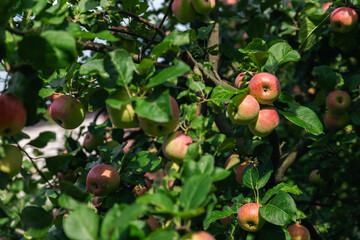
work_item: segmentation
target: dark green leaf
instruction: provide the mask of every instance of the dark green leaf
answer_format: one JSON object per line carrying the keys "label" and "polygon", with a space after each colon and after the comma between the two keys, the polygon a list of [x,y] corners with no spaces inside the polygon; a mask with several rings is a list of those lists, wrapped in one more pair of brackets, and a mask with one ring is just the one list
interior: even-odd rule
{"label": "dark green leaf", "polygon": [[319,15],[315,15],[307,16],[302,20],[300,24],[299,35],[299,40],[301,44],[300,47],[306,50],[310,49],[317,41],[321,35],[321,29],[324,24],[325,24],[327,19],[330,15],[330,13],[325,13],[327,14]]}
{"label": "dark green leaf", "polygon": [[42,148],[46,146],[48,142],[52,142],[56,140],[56,136],[55,132],[45,131],[47,132],[41,132],[37,138],[29,142],[28,144],[37,148]]}
{"label": "dark green leaf", "polygon": [[182,207],[186,210],[194,209],[204,202],[210,190],[211,185],[211,181],[210,176],[206,175],[195,175],[197,176],[193,176],[186,180],[184,184],[184,186],[180,195],[180,203]]}
{"label": "dark green leaf", "polygon": [[300,54],[297,51],[293,50],[291,46],[288,44],[284,42],[280,43],[278,43],[270,47],[268,51],[269,55],[269,57],[265,65],[266,70],[269,72],[275,72],[276,69],[282,64],[291,61],[299,61],[301,57],[300,58]]}
{"label": "dark green leaf", "polygon": [[128,52],[122,49],[120,49],[111,52],[107,54],[104,60],[104,68],[110,77],[110,79],[114,80],[118,86],[123,86],[127,85],[131,82],[133,78],[133,74],[135,67],[131,57]]}
{"label": "dark green leaf", "polygon": [[251,165],[245,169],[244,172],[242,179],[243,184],[247,187],[253,189],[257,189],[257,183],[259,179],[259,176],[258,169],[252,165]]}
{"label": "dark green leaf", "polygon": [[161,159],[159,157],[152,153],[148,151],[141,151],[131,160],[127,166],[128,167],[137,172],[152,172],[156,171],[159,167],[161,163]]}
{"label": "dark green leaf", "polygon": [[153,77],[152,77],[146,87],[149,88],[159,85],[169,80],[174,79],[182,75],[191,70],[189,66],[183,62],[181,61],[176,61],[174,65],[168,68],[162,70],[157,74]]}
{"label": "dark green leaf", "polygon": [[29,236],[31,236],[35,238],[39,238],[43,237],[47,233],[50,228],[52,224],[52,215],[48,212],[43,209],[43,208],[35,206],[28,206],[23,209],[20,216],[21,218],[21,223],[24,228]]}

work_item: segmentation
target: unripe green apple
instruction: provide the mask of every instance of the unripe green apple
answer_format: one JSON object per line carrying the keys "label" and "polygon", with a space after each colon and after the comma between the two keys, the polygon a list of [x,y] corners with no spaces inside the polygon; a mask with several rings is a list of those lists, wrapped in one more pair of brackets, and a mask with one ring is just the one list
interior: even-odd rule
{"label": "unripe green apple", "polygon": [[0,158],[0,171],[8,174],[9,178],[11,178],[18,174],[21,168],[22,164],[22,155],[21,151],[18,147],[11,145],[5,145],[3,146],[4,150],[4,158]]}
{"label": "unripe green apple", "polygon": [[323,187],[327,184],[326,183],[322,177],[320,175],[318,171],[318,169],[315,169],[310,173],[309,178],[309,182],[313,184],[318,187]]}
{"label": "unripe green apple", "polygon": [[327,97],[326,100],[326,105],[328,109],[331,113],[340,114],[348,110],[351,104],[351,100],[350,96],[347,92],[340,90],[335,90],[331,92],[330,92]]}
{"label": "unripe green apple", "polygon": [[348,113],[346,112],[339,114],[333,114],[332,112],[328,111],[326,111],[324,117],[324,122],[325,126],[329,129],[341,129],[345,127],[350,121],[350,118]]}
{"label": "unripe green apple", "polygon": [[281,87],[277,77],[272,74],[265,72],[261,72],[254,75],[249,82],[250,95],[251,95],[257,99],[261,104],[270,104],[277,100],[277,99],[281,92]]}
{"label": "unripe green apple", "polygon": [[[106,107],[111,121],[116,127],[124,129],[127,128],[132,128],[140,126],[136,117],[135,112],[133,108],[131,103],[128,104],[124,105],[117,108],[114,108],[114,107],[107,104]],[[125,90],[126,89],[121,89],[112,93],[107,99],[112,100],[125,101],[129,99],[129,97]]]}
{"label": "unripe green apple", "polygon": [[192,0],[192,4],[196,12],[200,14],[208,14],[212,12],[216,4],[215,0]]}
{"label": "unripe green apple", "polygon": [[174,0],[173,4],[172,5],[172,11],[175,17],[182,23],[188,23],[194,21],[196,17],[196,13],[194,9],[192,4],[192,0]]}
{"label": "unripe green apple", "polygon": [[227,108],[227,111],[228,115],[232,122],[241,125],[247,125],[252,122],[256,119],[258,115],[260,110],[260,106],[258,102],[253,96],[249,95],[244,96],[242,95],[236,95],[229,104]]}
{"label": "unripe green apple", "polygon": [[120,178],[119,174],[115,168],[109,165],[104,164],[101,164],[94,166],[89,172],[86,179],[86,186],[88,191],[93,194],[97,196],[106,196],[110,194],[115,191],[118,187],[120,183]]}
{"label": "unripe green apple", "polygon": [[279,122],[279,116],[276,110],[268,107],[260,110],[259,114],[256,120],[248,125],[249,130],[255,135],[261,137],[265,137],[268,135],[278,126]]}
{"label": "unripe green apple", "polygon": [[0,97],[0,136],[11,136],[15,135],[21,131],[25,125],[27,116],[26,111],[21,100],[14,96],[10,94],[1,94]]}
{"label": "unripe green apple", "polygon": [[340,33],[346,33],[351,31],[356,28],[358,20],[358,16],[355,10],[351,8],[347,7],[339,7],[332,12],[330,18],[330,23],[334,30]]}
{"label": "unripe green apple", "polygon": [[175,130],[178,125],[179,121],[179,108],[177,103],[175,99],[171,96],[170,95],[171,111],[171,118],[169,122],[162,123],[151,120],[138,116],[139,121],[141,129],[147,133],[148,135],[157,136],[163,136],[167,135],[171,133]]}
{"label": "unripe green apple", "polygon": [[94,135],[89,132],[87,132],[84,138],[83,145],[84,148],[89,152],[90,152],[97,149],[97,146],[101,145],[104,141],[104,137],[103,135],[97,136]]}
{"label": "unripe green apple", "polygon": [[259,213],[259,208],[263,205],[261,205],[257,203],[247,203],[240,207],[238,211],[238,219],[240,227],[246,231],[251,232],[255,232],[261,229],[265,223],[265,219],[261,217]]}
{"label": "unripe green apple", "polygon": [[290,225],[287,229],[291,236],[291,240],[310,240],[310,234],[307,228],[304,226],[297,223]]}
{"label": "unripe green apple", "polygon": [[192,137],[187,136],[181,132],[173,132],[165,137],[162,145],[162,149],[163,153],[167,159],[178,162],[182,162],[186,156],[187,150],[189,145],[193,142],[191,138]]}
{"label": "unripe green apple", "polygon": [[85,110],[83,104],[79,100],[72,96],[68,95],[62,95],[54,100],[50,107],[50,115],[53,120],[64,129],[74,129],[80,126],[83,122],[85,118]]}

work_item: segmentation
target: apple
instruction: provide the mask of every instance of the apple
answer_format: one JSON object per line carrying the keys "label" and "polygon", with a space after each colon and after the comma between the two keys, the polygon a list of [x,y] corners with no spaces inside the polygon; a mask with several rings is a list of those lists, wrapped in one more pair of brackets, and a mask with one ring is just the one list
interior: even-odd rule
{"label": "apple", "polygon": [[268,135],[278,126],[279,122],[279,116],[276,110],[268,107],[261,109],[258,116],[256,120],[248,125],[249,130],[255,135],[261,137],[265,137]]}
{"label": "apple", "polygon": [[324,187],[326,184],[325,180],[321,177],[318,171],[318,169],[316,169],[312,171],[309,175],[309,182],[318,187]]}
{"label": "apple", "polygon": [[99,196],[95,196],[93,199],[93,205],[98,208],[99,207],[102,205],[102,202]]}
{"label": "apple", "polygon": [[155,217],[157,216],[152,215],[148,217],[145,221],[149,227],[150,227],[152,231],[154,231],[160,227],[159,224],[159,222],[157,218]]}
{"label": "apple", "polygon": [[173,4],[172,5],[172,11],[174,15],[178,20],[180,22],[185,24],[191,22],[195,20],[197,14],[196,13],[194,9],[192,4],[192,0],[174,0]]}
{"label": "apple", "polygon": [[240,207],[238,211],[238,219],[240,227],[249,232],[255,232],[261,229],[265,223],[265,219],[262,218],[259,213],[259,208],[263,205],[261,205],[257,203],[247,203]]}
{"label": "apple", "polygon": [[340,114],[343,112],[348,110],[351,104],[351,100],[350,96],[347,92],[340,90],[335,90],[331,92],[330,92],[327,97],[326,100],[326,105],[328,109],[331,113]]}
{"label": "apple", "polygon": [[109,165],[104,164],[101,164],[94,166],[89,172],[86,179],[86,186],[88,191],[96,196],[106,196],[115,191],[118,187],[120,183],[120,178],[119,174],[115,168]]}
{"label": "apple", "polygon": [[243,78],[245,77],[246,73],[249,73],[250,75],[254,75],[255,73],[251,71],[247,71],[249,72],[242,72],[240,74],[239,73],[235,79],[235,84],[234,82],[235,87],[239,88],[240,89],[241,87],[246,85],[247,83],[246,81],[242,81]]}
{"label": "apple", "polygon": [[13,177],[19,173],[22,165],[22,155],[21,151],[18,147],[11,145],[3,145],[4,153],[4,158],[0,158],[0,171],[1,171],[8,174],[9,178]]}
{"label": "apple", "polygon": [[288,232],[290,233],[291,237],[292,240],[310,240],[310,234],[307,228],[304,226],[297,223],[296,223],[287,227]]}
{"label": "apple", "polygon": [[332,4],[331,2],[326,2],[328,3],[323,3],[322,6],[323,11],[326,12],[328,9]]}
{"label": "apple", "polygon": [[230,5],[236,5],[237,4],[237,0],[219,0],[225,4]]}
{"label": "apple", "polygon": [[[114,107],[107,104],[106,107],[107,111],[109,115],[110,119],[114,126],[124,129],[127,128],[134,128],[139,126],[138,120],[137,120],[134,109],[133,108],[131,103],[129,103],[118,108],[114,108]],[[126,101],[129,100],[129,97],[125,90],[126,89],[120,89],[110,94],[108,98],[108,100]]]}
{"label": "apple", "polygon": [[338,115],[339,114],[334,114],[329,111],[326,111],[324,117],[324,122],[325,126],[329,129],[341,129],[347,125],[350,121],[350,118],[348,113],[346,112],[343,113]]}
{"label": "apple", "polygon": [[[236,165],[235,169],[236,173],[236,181],[241,184],[242,184],[242,176],[245,169],[248,166],[253,163],[249,160],[245,162],[243,162],[241,163]],[[228,169],[228,166],[230,163],[231,165],[231,160],[234,158],[238,158],[237,161],[238,162],[240,162],[239,156],[237,154],[233,154],[226,160],[225,165],[225,169]],[[230,169],[232,166],[229,167]]]}
{"label": "apple", "polygon": [[188,147],[188,145],[192,144],[193,142],[192,138],[182,133],[177,131],[170,134],[165,137],[162,146],[162,150],[165,157],[170,160],[178,162],[182,162],[186,155]]}
{"label": "apple", "polygon": [[250,95],[251,95],[257,99],[261,104],[270,104],[277,100],[277,99],[281,92],[281,87],[277,77],[272,74],[264,72],[262,72],[254,75],[249,82]]}
{"label": "apple", "polygon": [[87,132],[84,139],[83,144],[82,146],[89,152],[90,152],[97,149],[97,146],[101,145],[104,141],[104,137],[103,135],[97,136],[94,135],[89,132]]}
{"label": "apple", "polygon": [[169,122],[158,122],[145,118],[138,116],[139,121],[141,129],[147,133],[148,135],[157,136],[163,136],[167,135],[171,133],[175,130],[178,125],[179,121],[179,108],[177,103],[175,99],[171,96],[170,97],[171,107],[172,115],[171,113],[171,118]]}
{"label": "apple", "polygon": [[15,96],[11,94],[1,94],[0,97],[0,136],[12,136],[18,134],[22,130],[25,125],[27,116],[26,111],[21,100]]}
{"label": "apple", "polygon": [[347,7],[339,7],[332,12],[330,16],[330,23],[333,28],[336,32],[343,33],[347,33],[351,31],[357,27],[358,17],[358,16],[355,10],[351,8]]}
{"label": "apple", "polygon": [[192,0],[192,4],[196,12],[200,14],[208,14],[212,12],[215,7],[216,3],[216,1],[214,0]]}
{"label": "apple", "polygon": [[227,109],[227,113],[232,122],[241,125],[247,125],[252,122],[256,119],[258,115],[260,110],[260,106],[258,102],[253,96],[249,95],[244,96],[242,95],[236,95],[228,105]]}
{"label": "apple", "polygon": [[186,235],[181,239],[185,240],[215,240],[215,239],[210,233],[203,231],[200,231]]}
{"label": "apple", "polygon": [[85,118],[85,109],[83,105],[79,100],[72,96],[68,95],[62,95],[54,100],[50,107],[50,115],[53,120],[64,129],[74,129],[80,126],[83,122]]}

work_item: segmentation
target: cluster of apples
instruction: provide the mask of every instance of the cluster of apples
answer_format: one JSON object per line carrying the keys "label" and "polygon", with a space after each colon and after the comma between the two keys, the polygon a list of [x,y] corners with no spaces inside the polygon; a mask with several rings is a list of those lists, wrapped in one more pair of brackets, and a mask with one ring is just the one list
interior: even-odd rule
{"label": "cluster of apples", "polygon": [[[254,75],[248,83],[249,89],[249,94],[245,95],[245,96],[241,94],[234,97],[227,107],[227,114],[233,123],[241,125],[248,125],[249,130],[255,135],[261,137],[265,137],[271,133],[279,124],[279,116],[276,110],[268,105],[260,108],[260,104],[265,105],[272,104],[279,96],[281,92],[281,86],[276,76],[272,74],[264,72],[261,72]],[[246,84],[241,81],[245,74],[246,73],[240,73],[236,80],[236,86],[242,86]]]}
{"label": "cluster of apples", "polygon": [[331,92],[327,95],[326,102],[327,111],[325,112],[324,119],[324,123],[327,128],[332,129],[340,129],[344,127],[350,122],[350,118],[348,113],[347,112],[347,111],[350,107],[351,103],[351,99],[348,93],[344,91],[340,90],[335,90]]}
{"label": "cluster of apples", "polygon": [[188,23],[194,21],[197,15],[197,14],[201,14],[205,15],[210,13],[214,8],[216,4],[215,0],[174,0],[173,4],[172,5],[172,11],[174,15],[178,20],[179,22],[184,23]]}
{"label": "cluster of apples", "polygon": [[336,32],[343,33],[347,33],[355,29],[357,25],[358,20],[358,16],[355,10],[351,8],[347,7],[341,7],[337,8],[331,13],[330,18],[330,23],[332,27]]}
{"label": "cluster of apples", "polygon": [[[0,136],[6,137],[13,136],[17,134],[22,130],[26,123],[27,117],[26,111],[23,104],[21,100],[15,96],[11,94],[0,94]],[[4,152],[4,157],[0,159],[0,171],[5,173],[11,178],[15,176],[19,173],[22,163],[22,154],[20,149],[16,146],[8,144],[2,145]]]}

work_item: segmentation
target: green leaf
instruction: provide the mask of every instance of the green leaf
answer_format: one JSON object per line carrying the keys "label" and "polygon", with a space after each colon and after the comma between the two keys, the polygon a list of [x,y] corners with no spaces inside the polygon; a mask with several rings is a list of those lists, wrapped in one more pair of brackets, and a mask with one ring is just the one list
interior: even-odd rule
{"label": "green leaf", "polygon": [[247,32],[250,38],[262,38],[266,30],[266,25],[265,21],[262,18],[258,17],[254,17],[256,18],[251,18],[251,19],[248,24],[248,30]]}
{"label": "green leaf", "polygon": [[203,203],[206,198],[208,193],[209,193],[211,186],[211,181],[210,176],[206,175],[195,175],[197,176],[193,176],[186,180],[184,184],[184,186],[180,195],[180,204],[185,210],[189,210],[197,208],[199,205]]}
{"label": "green leaf", "polygon": [[275,240],[273,239],[280,240],[292,240],[291,237],[291,236],[287,230],[287,228],[283,226],[277,226],[266,222],[262,229],[258,232],[259,239],[264,240]]}
{"label": "green leaf", "polygon": [[227,178],[231,173],[232,172],[228,171],[225,169],[219,167],[215,167],[213,172],[211,176],[211,181],[214,182],[223,180]]}
{"label": "green leaf", "polygon": [[152,232],[149,235],[146,239],[147,240],[161,240],[170,239],[179,239],[179,235],[175,230],[159,229],[159,230]]}
{"label": "green leaf", "polygon": [[299,35],[300,47],[306,50],[310,49],[317,41],[321,35],[321,27],[325,24],[327,19],[330,15],[330,13],[325,13],[327,14],[319,15],[313,15],[307,16],[302,20],[300,24]]}
{"label": "green leaf", "polygon": [[314,73],[317,77],[318,82],[317,80],[318,86],[319,88],[324,89],[329,92],[331,92],[335,87],[337,83],[338,78],[339,78],[335,72],[328,66],[324,65],[320,65],[322,66],[317,66],[313,68]]}
{"label": "green leaf", "polygon": [[257,184],[257,188],[259,189],[265,186],[268,181],[269,180],[271,175],[273,171],[274,170],[271,170],[269,171],[262,177],[258,180]]}
{"label": "green leaf", "polygon": [[[212,100],[220,103],[229,102],[232,96],[234,95],[242,92],[246,90],[240,90],[242,91],[230,89],[221,85],[217,85],[213,90],[210,99]],[[248,92],[248,89],[247,90]]]}
{"label": "green leaf", "polygon": [[154,210],[159,213],[174,213],[174,211],[175,209],[173,200],[165,193],[159,191],[154,194],[146,194],[141,196],[136,199],[136,202],[147,204],[151,204],[151,205],[155,206],[155,209]]}
{"label": "green leaf", "polygon": [[264,205],[272,196],[277,194],[281,191],[290,193],[298,195],[302,194],[302,192],[296,185],[292,185],[284,183],[280,183],[271,189],[268,190],[263,198],[262,197],[261,204],[263,204]]}
{"label": "green leaf", "polygon": [[163,41],[155,46],[152,51],[153,58],[155,59],[161,56],[161,55],[169,50],[176,52],[180,51],[179,50],[179,46],[190,43],[190,34],[187,32],[171,31],[165,38]]}
{"label": "green leaf", "polygon": [[191,70],[189,66],[183,62],[181,61],[176,61],[174,65],[168,68],[162,70],[157,74],[153,77],[152,77],[146,87],[146,88],[150,88],[161,84],[169,80],[174,79],[182,75]]}
{"label": "green leaf", "polygon": [[214,24],[210,24],[210,25],[202,27],[201,26],[198,30],[198,34],[197,37],[199,40],[203,40],[207,39],[210,33],[214,27]]}
{"label": "green leaf", "polygon": [[64,154],[66,155],[60,155],[52,157],[45,158],[46,166],[53,175],[56,175],[64,165],[70,162],[79,162],[83,161],[82,159],[75,157],[69,154]]}
{"label": "green leaf", "polygon": [[217,151],[220,152],[225,152],[230,151],[235,148],[236,144],[236,139],[232,137],[228,137],[230,138],[226,138],[217,148]]}
{"label": "green leaf", "polygon": [[160,166],[161,162],[160,158],[154,154],[148,151],[141,151],[131,160],[127,166],[137,172],[153,172],[157,170]]}
{"label": "green leaf", "polygon": [[212,223],[223,218],[225,218],[235,213],[230,207],[226,206],[225,206],[223,211],[216,210],[212,211],[210,215],[203,224],[204,224],[204,229],[207,229],[210,225]]}
{"label": "green leaf", "polygon": [[243,184],[247,187],[251,189],[257,189],[257,183],[259,179],[259,174],[258,169],[253,165],[251,165],[245,169],[244,172],[242,179]]}
{"label": "green leaf", "polygon": [[55,132],[45,131],[47,132],[41,132],[37,138],[29,142],[28,144],[37,148],[44,148],[47,144],[48,142],[52,142],[56,140],[56,136]]}
{"label": "green leaf", "polygon": [[83,75],[99,74],[103,77],[109,77],[104,68],[104,59],[96,59],[89,61],[81,65],[80,70],[79,68],[79,73]]}
{"label": "green leaf", "polygon": [[122,49],[120,49],[111,52],[106,55],[104,59],[104,67],[105,71],[109,74],[110,78],[111,79],[115,81],[118,86],[123,86],[127,85],[132,81],[133,77],[133,73],[135,69],[135,67],[131,57],[128,52]]}
{"label": "green leaf", "polygon": [[64,180],[60,182],[60,188],[61,192],[70,196],[80,201],[85,201],[89,195],[89,193],[87,192],[82,191],[79,187],[75,186],[73,183]]}
{"label": "green leaf", "polygon": [[210,175],[213,172],[214,168],[214,164],[215,160],[213,156],[209,154],[206,153],[205,155],[201,156],[200,160],[198,162],[199,169],[203,175],[206,174]]}
{"label": "green leaf", "polygon": [[52,224],[52,215],[48,212],[43,209],[43,208],[35,206],[28,206],[23,209],[23,210],[20,215],[21,219],[21,223],[24,228],[29,236],[31,236],[34,238],[40,238],[46,235]]}
{"label": "green leaf", "polygon": [[265,65],[266,70],[269,72],[275,72],[276,69],[282,64],[291,61],[299,61],[301,57],[299,53],[297,51],[293,50],[291,46],[287,43],[283,42],[282,43],[278,43],[270,47],[268,51],[269,55],[269,57]]}
{"label": "green leaf", "polygon": [[269,203],[260,208],[260,215],[267,221],[275,225],[282,226],[284,226],[292,222],[296,222],[296,214],[297,212],[296,205],[293,199],[288,193],[281,191],[269,202]]}
{"label": "green leaf", "polygon": [[93,210],[86,206],[81,205],[68,215],[64,220],[63,228],[66,235],[68,237],[75,240],[94,240],[98,239],[99,223],[99,217]]}
{"label": "green leaf", "polygon": [[84,203],[82,203],[68,195],[64,194],[63,194],[59,197],[58,201],[59,205],[61,208],[70,209],[75,209],[79,207],[80,205],[84,205]]}

